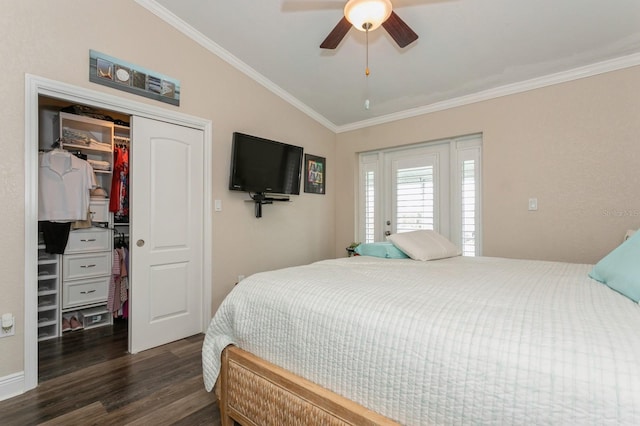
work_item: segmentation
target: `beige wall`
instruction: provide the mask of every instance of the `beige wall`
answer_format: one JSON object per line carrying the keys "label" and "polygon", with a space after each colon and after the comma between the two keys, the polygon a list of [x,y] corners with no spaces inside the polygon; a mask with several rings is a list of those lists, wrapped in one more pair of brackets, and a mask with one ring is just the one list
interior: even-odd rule
{"label": "beige wall", "polygon": [[[213,313],[240,274],[248,275],[259,271],[312,262],[334,256],[334,245],[335,137],[333,133],[230,66],[130,0],[103,2],[82,0],[26,1],[4,2],[0,19],[0,56],[3,60],[1,87],[2,140],[0,202],[3,221],[0,249],[0,312],[13,312],[17,319],[16,336],[0,339],[0,378],[23,370],[24,285],[36,285],[24,282],[24,205],[25,73],[36,75],[211,120],[213,124],[213,199],[222,199],[223,211],[212,214],[213,242],[213,283]],[[244,203],[247,195],[227,190],[232,131],[240,131],[303,146],[306,152],[326,157],[328,163],[327,196],[304,194],[292,196],[293,202],[264,206],[262,219],[255,219],[252,203]],[[181,104],[178,108],[88,82],[88,49],[93,49],[181,80]]]}
{"label": "beige wall", "polygon": [[[354,239],[354,191],[357,174],[357,152],[479,132],[483,133],[483,204],[484,255],[588,263],[595,263],[620,242],[626,229],[640,227],[640,98],[640,66],[413,118],[338,135],[336,169],[341,191],[337,192],[336,250],[342,250]],[[539,208],[538,212],[528,212],[529,197],[538,197]]]}
{"label": "beige wall", "polygon": [[[16,336],[0,339],[0,378],[23,370],[23,306],[24,282],[24,73],[28,73],[209,119],[213,122],[213,198],[222,200],[223,212],[213,213],[213,310],[232,287],[238,275],[344,255],[344,249],[354,238],[357,152],[473,133],[483,132],[484,255],[558,260],[593,263],[617,244],[626,228],[640,227],[640,147],[638,139],[640,132],[640,71],[638,67],[338,135],[337,136],[199,46],[133,2],[124,0],[105,2],[78,0],[36,1],[7,2],[0,16],[0,53],[3,60],[2,91],[2,142],[0,199],[3,222],[0,249],[0,313],[12,311],[18,319]],[[300,194],[292,203],[264,206],[264,218],[254,219],[252,203],[245,203],[246,195],[227,191],[231,132],[241,131],[304,146],[307,152],[328,158],[327,196]],[[181,106],[176,108],[88,82],[88,49],[94,49],[179,79],[182,85]],[[527,199],[538,197],[539,211],[527,212]]]}

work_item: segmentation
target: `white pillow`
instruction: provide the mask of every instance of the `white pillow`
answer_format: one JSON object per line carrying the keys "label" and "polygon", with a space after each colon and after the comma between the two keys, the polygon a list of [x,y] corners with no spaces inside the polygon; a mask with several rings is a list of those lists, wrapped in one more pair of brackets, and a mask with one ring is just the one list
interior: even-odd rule
{"label": "white pillow", "polygon": [[421,230],[394,234],[387,237],[390,242],[413,259],[423,261],[447,258],[461,255],[461,251],[456,246],[443,236],[432,230]]}

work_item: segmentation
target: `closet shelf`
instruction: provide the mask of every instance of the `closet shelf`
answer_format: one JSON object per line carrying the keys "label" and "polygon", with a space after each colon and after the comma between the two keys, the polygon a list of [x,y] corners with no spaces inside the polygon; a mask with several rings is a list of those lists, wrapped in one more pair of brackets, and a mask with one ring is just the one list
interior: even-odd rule
{"label": "closet shelf", "polygon": [[83,145],[66,143],[64,145],[65,150],[66,149],[79,149],[85,151],[106,152],[110,153],[112,150],[110,147],[108,148],[92,147]]}
{"label": "closet shelf", "polygon": [[61,309],[62,313],[77,312],[92,308],[100,308],[107,312],[106,306],[105,302],[95,302],[97,303],[85,304],[84,304],[80,306],[73,306]]}
{"label": "closet shelf", "polygon": [[52,304],[38,306],[38,312],[41,312],[53,310],[57,310],[58,306],[57,307],[57,303],[50,303]]}
{"label": "closet shelf", "polygon": [[38,276],[38,281],[41,281],[55,279],[57,278],[57,275],[53,274],[48,274],[44,275],[44,274]]}

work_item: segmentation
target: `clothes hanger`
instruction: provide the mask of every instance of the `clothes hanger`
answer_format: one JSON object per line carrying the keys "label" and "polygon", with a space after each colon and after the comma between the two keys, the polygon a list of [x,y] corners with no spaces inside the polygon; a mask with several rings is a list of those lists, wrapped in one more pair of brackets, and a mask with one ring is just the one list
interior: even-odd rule
{"label": "clothes hanger", "polygon": [[68,151],[62,147],[60,138],[58,138],[52,145],[52,152],[55,153],[60,153],[69,154],[69,151]]}

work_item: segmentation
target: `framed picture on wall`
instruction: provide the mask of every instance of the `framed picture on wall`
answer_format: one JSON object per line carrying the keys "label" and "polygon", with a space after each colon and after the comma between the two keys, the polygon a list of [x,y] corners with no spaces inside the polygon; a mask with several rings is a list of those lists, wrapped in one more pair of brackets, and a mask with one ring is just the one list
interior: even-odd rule
{"label": "framed picture on wall", "polygon": [[89,54],[89,81],[116,89],[174,105],[180,106],[180,81],[142,67],[90,49]]}
{"label": "framed picture on wall", "polygon": [[305,154],[304,157],[305,165],[304,188],[304,192],[308,193],[325,194],[326,172],[326,158],[309,154]]}

